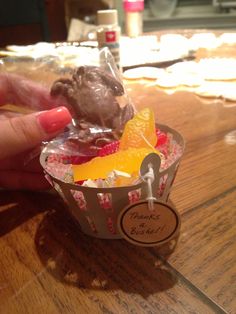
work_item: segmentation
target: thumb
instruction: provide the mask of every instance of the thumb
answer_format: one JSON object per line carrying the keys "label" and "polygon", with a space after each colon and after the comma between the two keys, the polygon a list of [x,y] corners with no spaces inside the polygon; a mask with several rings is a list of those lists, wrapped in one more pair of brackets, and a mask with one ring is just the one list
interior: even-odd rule
{"label": "thumb", "polygon": [[71,116],[68,110],[64,107],[59,107],[51,110],[35,113],[19,117],[15,117],[10,119],[3,120],[0,124],[0,160],[4,158],[9,157],[35,147],[43,141],[50,139],[65,128],[65,126],[71,122]]}

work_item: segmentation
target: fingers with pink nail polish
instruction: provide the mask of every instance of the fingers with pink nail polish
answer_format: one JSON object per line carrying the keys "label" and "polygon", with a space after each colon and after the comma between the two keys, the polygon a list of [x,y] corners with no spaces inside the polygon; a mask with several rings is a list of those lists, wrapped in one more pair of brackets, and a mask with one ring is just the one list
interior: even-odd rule
{"label": "fingers with pink nail polish", "polygon": [[71,122],[71,116],[67,108],[65,107],[60,107],[47,111],[42,112],[38,114],[37,118],[39,122],[39,123],[45,132],[49,134],[52,133],[57,132],[57,131],[62,129],[68,124]]}
{"label": "fingers with pink nail polish", "polygon": [[31,114],[19,117],[15,117],[7,120],[2,121],[0,124],[0,160],[9,156],[23,152],[29,149],[34,147],[39,144],[43,141],[48,140],[53,137],[64,129],[71,121],[71,116],[68,110],[64,107],[59,107],[54,109],[46,111],[41,112],[36,114]]}

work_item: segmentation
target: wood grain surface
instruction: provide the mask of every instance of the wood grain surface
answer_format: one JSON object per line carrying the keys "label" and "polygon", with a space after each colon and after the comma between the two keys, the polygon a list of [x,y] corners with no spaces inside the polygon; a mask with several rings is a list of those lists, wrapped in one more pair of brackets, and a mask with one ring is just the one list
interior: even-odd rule
{"label": "wood grain surface", "polygon": [[178,130],[185,137],[186,149],[171,194],[170,200],[181,214],[182,223],[180,236],[177,245],[167,245],[157,248],[145,248],[137,247],[123,240],[103,240],[85,236],[70,216],[63,202],[55,192],[0,191],[0,313],[56,313],[133,313],[182,313],[236,313],[236,129],[236,103],[217,99],[205,99],[195,96],[192,92],[179,91],[171,95],[143,80],[134,82],[126,82],[128,92],[137,109],[149,106],[153,108],[158,122],[166,124]]}

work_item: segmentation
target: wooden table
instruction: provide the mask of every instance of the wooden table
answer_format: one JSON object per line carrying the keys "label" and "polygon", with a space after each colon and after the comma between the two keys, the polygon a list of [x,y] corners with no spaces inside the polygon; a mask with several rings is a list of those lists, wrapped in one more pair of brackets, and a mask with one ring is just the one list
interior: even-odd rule
{"label": "wooden table", "polygon": [[137,247],[123,240],[102,240],[89,237],[83,234],[72,220],[58,196],[53,193],[40,193],[9,191],[0,191],[0,248],[1,252],[0,267],[0,313],[151,313],[236,313],[236,307],[236,128],[236,103],[213,99],[204,100],[189,92],[179,91],[171,96],[144,81],[127,83],[128,91],[138,109],[148,106],[153,108],[159,122],[167,124],[181,132],[186,141],[186,150],[170,198],[180,213],[182,221],[181,234],[178,244],[173,252],[168,252],[163,248],[145,248]]}

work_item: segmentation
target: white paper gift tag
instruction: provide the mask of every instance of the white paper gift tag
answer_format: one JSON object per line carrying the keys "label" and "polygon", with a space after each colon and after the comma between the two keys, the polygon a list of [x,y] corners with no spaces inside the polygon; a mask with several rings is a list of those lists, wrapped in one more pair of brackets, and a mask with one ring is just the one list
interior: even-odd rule
{"label": "white paper gift tag", "polygon": [[126,240],[136,245],[143,246],[155,246],[163,244],[169,241],[177,236],[180,228],[180,219],[179,215],[176,210],[169,205],[165,203],[154,201],[154,205],[153,210],[150,211],[148,204],[148,202],[144,200],[144,201],[137,202],[125,208],[120,214],[118,220],[118,227],[121,234]]}

